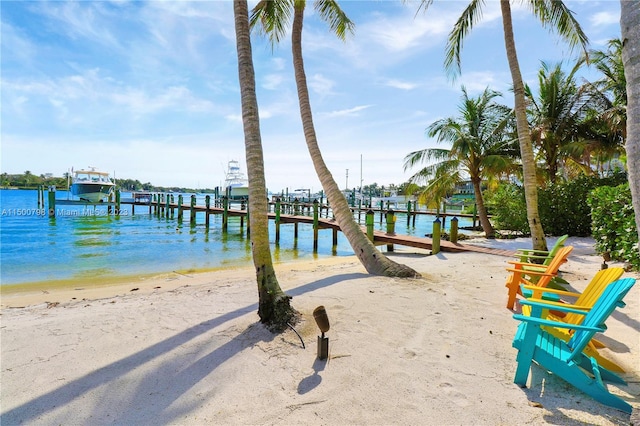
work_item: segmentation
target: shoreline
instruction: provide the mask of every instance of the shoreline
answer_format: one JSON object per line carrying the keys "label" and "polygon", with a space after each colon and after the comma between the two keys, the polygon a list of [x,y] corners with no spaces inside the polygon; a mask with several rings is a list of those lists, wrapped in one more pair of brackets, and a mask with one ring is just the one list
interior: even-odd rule
{"label": "shoreline", "polygon": [[[470,252],[429,255],[412,250],[387,253],[394,260],[411,266],[423,275],[419,280],[369,276],[355,256],[276,264],[277,280],[303,318],[295,327],[300,337],[290,330],[274,336],[257,321],[258,297],[253,266],[190,275],[160,276],[145,282],[107,288],[108,293],[77,293],[41,294],[22,309],[2,306],[2,405],[0,419],[3,424],[281,424],[436,424],[566,424],[623,425],[634,421],[640,409],[640,338],[640,285],[634,286],[625,301],[628,305],[611,316],[601,340],[609,346],[601,351],[627,369],[628,386],[609,386],[610,391],[624,398],[635,408],[632,416],[603,405],[534,365],[526,390],[513,384],[516,350],[510,347],[517,325],[506,305],[507,257]],[[569,239],[567,244],[576,247],[561,271],[574,289],[581,291],[600,267],[601,258],[595,255],[588,239]],[[318,329],[311,313],[318,305],[325,305],[331,327],[328,361],[316,359]],[[480,241],[476,243],[509,248],[526,246],[527,241]],[[43,296],[61,301],[45,303]]]}

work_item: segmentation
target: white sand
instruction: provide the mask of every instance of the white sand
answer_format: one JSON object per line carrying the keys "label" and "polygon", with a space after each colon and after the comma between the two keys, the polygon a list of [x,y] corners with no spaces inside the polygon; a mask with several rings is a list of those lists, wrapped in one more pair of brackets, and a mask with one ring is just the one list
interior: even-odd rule
{"label": "white sand", "polygon": [[[75,290],[3,296],[1,323],[1,424],[128,425],[157,424],[209,425],[231,424],[421,425],[628,424],[640,409],[640,283],[626,297],[627,307],[615,312],[602,339],[610,347],[602,351],[627,369],[628,386],[608,387],[634,406],[633,417],[602,405],[536,366],[532,370],[530,387],[522,389],[513,383],[516,351],[510,346],[517,325],[506,305],[506,257],[473,253],[442,253],[432,257],[404,249],[392,257],[417,269],[425,278],[412,280],[368,276],[354,257],[278,265],[278,280],[305,319],[296,326],[307,348],[292,331],[273,336],[258,323],[256,285],[252,267],[186,276],[175,274],[97,290]],[[589,239],[572,239],[566,243],[577,247],[561,270],[574,289],[582,290],[601,265]],[[316,360],[317,328],[311,313],[316,306],[325,305],[331,325],[329,362]],[[485,241],[500,248],[531,247],[528,239]]]}

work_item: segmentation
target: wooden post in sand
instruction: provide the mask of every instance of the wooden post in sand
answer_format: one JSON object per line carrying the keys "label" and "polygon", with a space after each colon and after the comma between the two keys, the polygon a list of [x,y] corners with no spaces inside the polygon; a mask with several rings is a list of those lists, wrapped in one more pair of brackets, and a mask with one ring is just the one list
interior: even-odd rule
{"label": "wooden post in sand", "polygon": [[453,243],[457,243],[458,237],[458,218],[454,216],[451,220],[450,231],[450,241]]}
{"label": "wooden post in sand", "polygon": [[373,210],[369,209],[366,214],[365,221],[368,239],[373,242],[374,240],[374,214]]}
{"label": "wooden post in sand", "polygon": [[[386,216],[387,230],[387,234],[390,235],[395,235],[395,224],[396,220],[395,213],[393,209],[388,209]],[[394,248],[393,244],[387,244],[387,251],[389,252],[393,252]]]}
{"label": "wooden post in sand", "polygon": [[433,223],[432,247],[432,254],[436,254],[440,252],[440,246],[441,228],[441,224],[439,218],[436,218]]}

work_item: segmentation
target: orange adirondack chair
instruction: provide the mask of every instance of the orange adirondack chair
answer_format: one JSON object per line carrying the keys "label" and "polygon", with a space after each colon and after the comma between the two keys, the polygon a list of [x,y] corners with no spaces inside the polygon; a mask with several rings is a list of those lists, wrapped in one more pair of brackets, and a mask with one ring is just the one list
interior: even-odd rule
{"label": "orange adirondack chair", "polygon": [[[514,266],[506,269],[512,274],[508,277],[505,285],[508,289],[508,295],[507,308],[513,310],[516,299],[518,295],[523,296],[520,288],[521,284],[542,287],[546,287],[552,278],[556,276],[561,265],[567,261],[568,256],[573,249],[573,246],[566,246],[560,248],[549,264],[543,271],[538,270],[542,265],[515,261],[507,261]],[[536,283],[532,282],[531,277],[539,277]]]}

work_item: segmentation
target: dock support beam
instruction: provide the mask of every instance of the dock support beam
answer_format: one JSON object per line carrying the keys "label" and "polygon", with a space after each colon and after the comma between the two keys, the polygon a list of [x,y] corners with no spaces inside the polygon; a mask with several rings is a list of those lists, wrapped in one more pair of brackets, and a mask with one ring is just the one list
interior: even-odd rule
{"label": "dock support beam", "polygon": [[190,224],[195,226],[196,222],[196,213],[195,209],[196,203],[196,197],[193,193],[190,198]]}
{"label": "dock support beam", "polygon": [[315,254],[318,250],[318,231],[319,227],[318,214],[318,203],[317,199],[313,201],[313,251]]}
{"label": "dock support beam", "polygon": [[368,237],[370,241],[374,242],[374,214],[373,210],[369,209],[366,214],[365,220],[367,233],[367,237]]}
{"label": "dock support beam", "polygon": [[206,195],[205,200],[205,209],[206,207],[205,214],[205,226],[208,230],[209,227],[210,221],[210,199],[211,199],[210,195]]}
{"label": "dock support beam", "polygon": [[[393,209],[388,209],[386,216],[387,232],[388,235],[395,235],[395,224],[396,220],[395,213]],[[393,244],[387,244],[387,251],[389,252],[393,252],[394,248]]]}
{"label": "dock support beam", "polygon": [[54,186],[49,186],[48,191],[48,215],[50,218],[54,218],[56,214],[56,205],[55,207],[56,201],[55,202],[56,187]]}
{"label": "dock support beam", "polygon": [[281,203],[281,199],[277,197],[275,205],[275,240],[276,244],[279,244],[280,236],[280,225]]}

